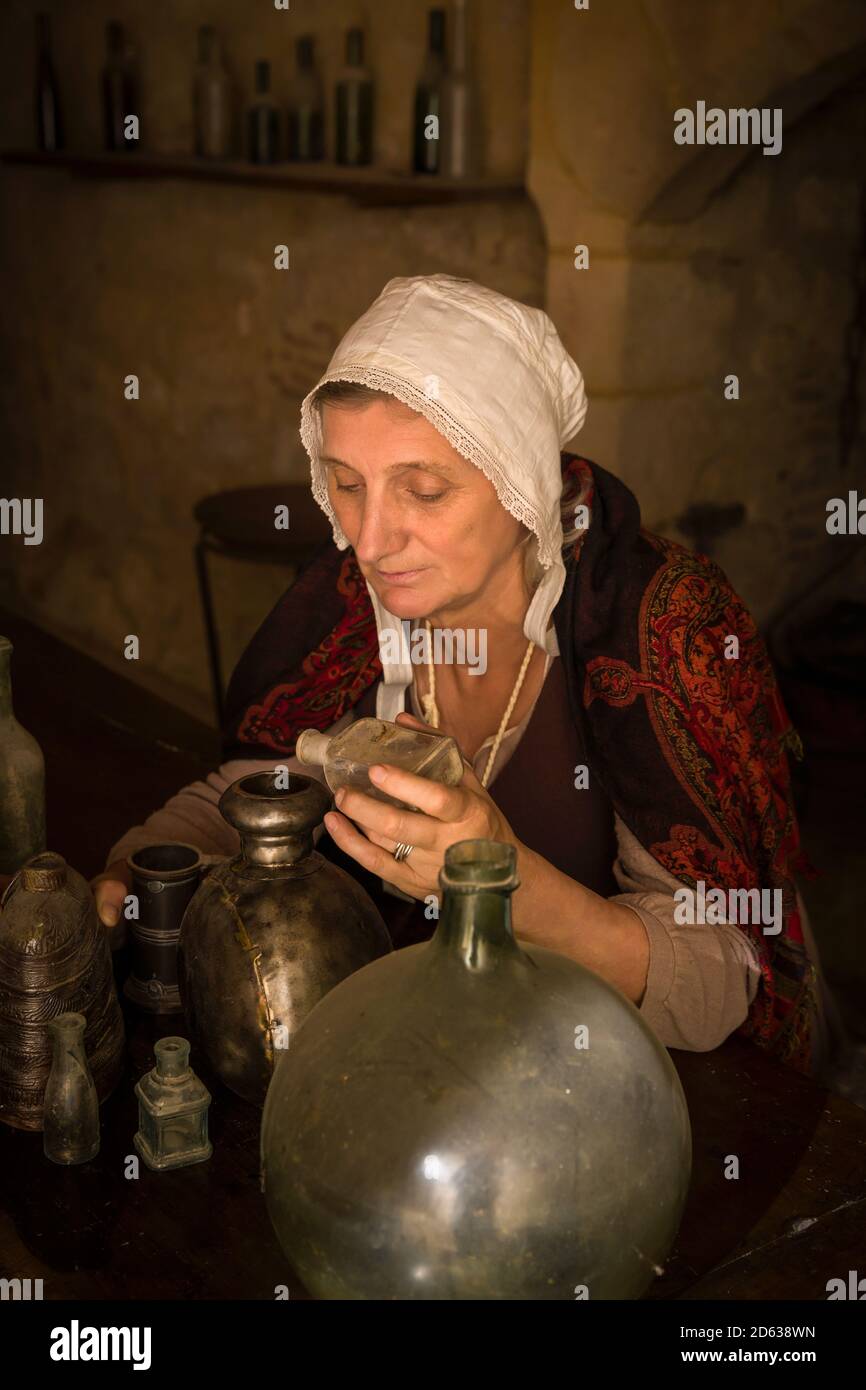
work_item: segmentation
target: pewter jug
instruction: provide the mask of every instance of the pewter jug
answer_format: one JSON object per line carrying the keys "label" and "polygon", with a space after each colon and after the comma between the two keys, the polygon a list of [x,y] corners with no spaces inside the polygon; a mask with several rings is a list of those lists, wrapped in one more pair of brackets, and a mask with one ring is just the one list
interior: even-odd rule
{"label": "pewter jug", "polygon": [[214,868],[198,888],[184,915],[178,948],[178,983],[190,1034],[224,1084],[249,1101],[262,1105],[278,1052],[289,1047],[300,1023],[326,993],[349,974],[393,949],[389,933],[371,898],[351,876],[313,849],[313,832],[332,802],[329,793],[317,780],[292,774],[288,788],[281,788],[273,772],[241,777],[224,792],[219,803],[223,816],[240,833],[241,850],[234,858]]}
{"label": "pewter jug", "polygon": [[558,952],[515,941],[510,924],[510,893],[518,886],[513,845],[468,839],[448,848],[440,878],[444,906],[433,938],[373,962],[330,991],[309,1015],[277,1067],[267,1096],[261,1132],[262,1182],[270,1215],[288,1260],[311,1294],[331,1299],[637,1299],[660,1269],[676,1235],[690,1177],[691,1133],[683,1090],[667,1052],[631,1003],[602,978]]}
{"label": "pewter jug", "polygon": [[86,1016],[85,1048],[100,1102],[112,1092],[123,1071],[124,1027],[114,984],[108,934],[97,916],[94,899],[88,883],[58,854],[46,851],[29,859],[5,889],[0,916],[0,1119],[17,1128],[42,1130],[44,1094],[52,1062],[52,1041],[47,1024],[61,1014],[76,1013]]}

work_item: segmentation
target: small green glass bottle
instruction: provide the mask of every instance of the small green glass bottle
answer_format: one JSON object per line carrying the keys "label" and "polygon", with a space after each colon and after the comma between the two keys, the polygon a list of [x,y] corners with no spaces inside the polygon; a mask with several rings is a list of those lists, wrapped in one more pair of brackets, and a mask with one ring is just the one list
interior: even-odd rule
{"label": "small green glass bottle", "polygon": [[14,645],[5,637],[0,635],[0,874],[14,874],[26,860],[46,849],[45,796],[45,771],[43,754],[36,740],[18,723],[13,713],[11,683],[11,656]]}
{"label": "small green glass bottle", "polygon": [[67,1012],[50,1021],[47,1026],[53,1041],[53,1060],[45,1091],[43,1123],[43,1144],[45,1156],[55,1163],[65,1165],[84,1163],[96,1156],[100,1146],[99,1105],[96,1088],[86,1056],[84,1038],[87,1021],[84,1015],[74,1012]]}

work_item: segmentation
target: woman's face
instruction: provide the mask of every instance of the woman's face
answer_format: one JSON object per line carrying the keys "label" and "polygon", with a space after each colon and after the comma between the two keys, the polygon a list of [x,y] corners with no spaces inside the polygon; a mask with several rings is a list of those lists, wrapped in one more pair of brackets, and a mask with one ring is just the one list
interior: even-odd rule
{"label": "woman's face", "polygon": [[420,618],[457,611],[523,576],[523,550],[518,548],[528,530],[500,504],[494,487],[477,467],[463,458],[422,415],[383,399],[359,408],[323,406],[321,462],[326,466],[330,502],[362,571],[384,606],[396,616]]}

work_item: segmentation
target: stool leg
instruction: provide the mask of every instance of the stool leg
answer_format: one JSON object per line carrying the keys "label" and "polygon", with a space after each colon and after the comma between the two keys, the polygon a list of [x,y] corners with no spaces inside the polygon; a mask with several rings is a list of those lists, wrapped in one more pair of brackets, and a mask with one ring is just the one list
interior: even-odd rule
{"label": "stool leg", "polygon": [[195,560],[204,620],[209,662],[216,715],[219,729],[222,729],[224,713],[222,679],[218,638],[206,559],[207,545],[200,537],[195,546]]}

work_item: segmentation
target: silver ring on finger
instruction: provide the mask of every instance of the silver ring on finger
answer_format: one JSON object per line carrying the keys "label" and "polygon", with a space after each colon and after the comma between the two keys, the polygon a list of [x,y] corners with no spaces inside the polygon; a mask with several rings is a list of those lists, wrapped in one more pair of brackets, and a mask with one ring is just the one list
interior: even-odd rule
{"label": "silver ring on finger", "polygon": [[407,859],[414,847],[413,845],[399,842],[396,846],[393,852],[393,856],[397,862],[402,862]]}

